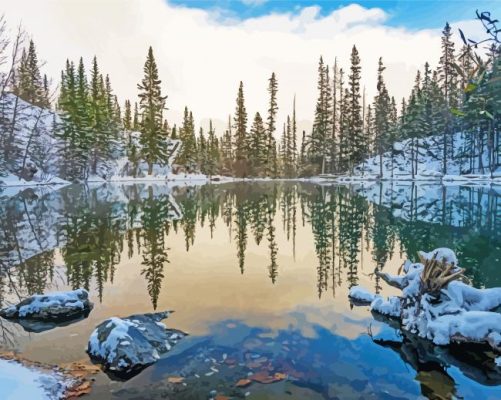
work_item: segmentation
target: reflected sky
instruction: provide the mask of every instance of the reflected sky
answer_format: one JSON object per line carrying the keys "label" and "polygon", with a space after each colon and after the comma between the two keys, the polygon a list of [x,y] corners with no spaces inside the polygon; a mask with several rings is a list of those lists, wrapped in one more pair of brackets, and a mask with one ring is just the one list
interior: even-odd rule
{"label": "reflected sky", "polygon": [[[377,281],[373,273],[376,268],[395,273],[405,259],[419,249],[428,250],[446,244],[457,250],[462,264],[478,286],[495,286],[500,278],[491,262],[498,257],[500,239],[496,224],[487,224],[486,213],[493,213],[491,220],[496,221],[497,194],[472,188],[447,188],[444,203],[441,190],[424,191],[438,195],[413,196],[414,190],[390,191],[386,188],[334,187],[285,182],[281,183],[238,183],[179,188],[141,185],[107,185],[93,188],[74,186],[48,193],[24,192],[15,197],[2,198],[0,300],[5,304],[32,293],[80,287],[89,288],[95,307],[86,320],[40,333],[27,333],[19,325],[2,320],[2,348],[19,350],[26,358],[53,364],[86,359],[85,349],[90,332],[105,318],[168,309],[177,311],[166,321],[168,326],[188,332],[191,336],[165,359],[126,383],[100,376],[93,397],[106,399],[111,389],[119,398],[133,398],[143,390],[151,390],[151,399],[170,388],[164,386],[166,376],[186,373],[193,379],[176,398],[199,398],[216,379],[228,385],[220,390],[237,398],[243,391],[232,392],[236,377],[246,377],[250,357],[264,355],[273,373],[297,374],[296,379],[251,387],[254,395],[292,398],[409,398],[441,391],[445,399],[482,393],[485,398],[500,398],[498,373],[469,367],[454,353],[435,354],[432,348],[423,356],[422,344],[377,320],[364,308],[352,308],[347,299],[348,288],[357,283],[388,296],[397,292]],[[239,362],[232,366],[218,365],[218,374],[205,377],[207,371],[206,358],[220,360],[223,354],[231,354]],[[439,217],[430,219],[429,212],[440,213]]]}

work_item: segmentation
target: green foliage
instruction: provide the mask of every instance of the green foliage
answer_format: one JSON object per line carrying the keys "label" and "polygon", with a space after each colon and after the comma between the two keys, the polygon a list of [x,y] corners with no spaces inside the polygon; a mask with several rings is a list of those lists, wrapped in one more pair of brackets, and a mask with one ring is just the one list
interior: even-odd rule
{"label": "green foliage", "polygon": [[162,127],[166,96],[162,96],[161,89],[161,80],[159,79],[158,70],[154,57],[152,48],[150,46],[144,68],[144,77],[138,86],[140,103],[139,104],[141,120],[139,124],[141,133],[140,137],[141,151],[141,157],[148,163],[148,175],[153,174],[153,164],[165,165],[167,161],[167,142]]}

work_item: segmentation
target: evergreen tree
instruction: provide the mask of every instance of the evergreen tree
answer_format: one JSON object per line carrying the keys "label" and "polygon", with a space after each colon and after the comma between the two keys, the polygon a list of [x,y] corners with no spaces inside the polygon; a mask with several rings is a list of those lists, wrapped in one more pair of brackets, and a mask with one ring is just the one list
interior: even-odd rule
{"label": "evergreen tree", "polygon": [[277,98],[278,88],[278,82],[275,73],[273,72],[268,82],[269,104],[267,122],[267,153],[266,172],[266,176],[270,177],[275,175],[276,170],[276,143],[274,135],[276,128],[276,117],[278,110]]}
{"label": "evergreen tree", "polygon": [[177,160],[178,163],[184,166],[189,170],[193,170],[196,169],[197,161],[197,146],[195,134],[195,129],[193,117],[192,112],[191,113],[186,106],[184,110],[183,123],[179,132],[179,138],[182,142],[182,148]]}
{"label": "evergreen tree", "polygon": [[385,68],[381,57],[380,56],[378,66],[377,91],[377,95],[374,102],[374,128],[375,148],[376,152],[379,156],[380,177],[383,178],[383,155],[387,148],[389,143],[390,123],[389,124],[390,112],[390,99],[383,78],[383,72]]}
{"label": "evergreen tree", "polygon": [[360,58],[357,49],[353,45],[351,56],[351,65],[348,83],[349,88],[347,101],[347,137],[349,170],[353,173],[353,167],[363,159],[367,153],[367,142],[363,136],[363,125],[362,108],[360,102],[361,97],[360,90],[361,69],[360,62]]}
{"label": "evergreen tree", "polygon": [[137,102],[136,102],[134,107],[134,111],[132,129],[136,132],[140,130],[140,120],[138,106]]}
{"label": "evergreen tree", "polygon": [[308,147],[310,161],[316,166],[319,172],[325,172],[325,165],[328,148],[325,144],[331,139],[332,131],[331,125],[332,119],[332,100],[328,66],[324,64],[322,56],[319,61],[318,72],[318,81],[317,85],[318,95],[315,111],[314,123],[311,135],[309,149]]}
{"label": "evergreen tree", "polygon": [[220,156],[218,139],[215,134],[215,129],[214,131],[212,120],[210,120],[209,125],[209,129],[207,141],[207,151],[206,149],[207,154],[206,159],[207,159],[206,170],[206,174],[210,176],[215,175],[218,171],[220,160]]}
{"label": "evergreen tree", "polygon": [[29,44],[28,51],[23,50],[23,51],[17,73],[18,82],[15,86],[16,90],[13,92],[24,100],[32,104],[42,107],[49,107],[49,101],[43,79],[42,79],[38,63],[38,58],[35,47],[34,42],[31,40]]}
{"label": "evergreen tree", "polygon": [[125,103],[124,112],[123,123],[123,127],[125,131],[129,132],[131,131],[133,126],[132,113],[130,100],[126,100]]}
{"label": "evergreen tree", "polygon": [[251,163],[253,174],[259,176],[265,172],[266,165],[268,158],[268,139],[266,129],[262,118],[259,112],[257,112],[254,118],[249,137],[248,149],[249,151],[249,159]]}
{"label": "evergreen tree", "polygon": [[231,122],[231,116],[228,116],[228,126],[223,135],[220,146],[221,148],[220,152],[221,154],[223,172],[228,174],[231,173],[232,169],[234,155],[233,150],[233,142]]}
{"label": "evergreen tree", "polygon": [[247,127],[247,113],[245,105],[243,86],[243,82],[240,82],[236,103],[236,107],[234,119],[234,152],[235,161],[234,170],[236,176],[243,177],[248,175]]}
{"label": "evergreen tree", "polygon": [[158,75],[158,69],[154,57],[152,48],[150,46],[144,68],[145,75],[140,84],[138,84],[142,120],[140,125],[141,129],[140,143],[142,156],[148,164],[148,175],[153,174],[153,165],[156,163],[162,165],[167,162],[167,144],[166,139],[162,133],[163,111],[165,108],[165,101],[167,97],[161,95],[161,81]]}
{"label": "evergreen tree", "polygon": [[454,57],[454,44],[452,40],[452,34],[450,25],[447,22],[442,33],[442,55],[440,59],[438,70],[439,74],[439,81],[442,92],[445,99],[446,106],[445,115],[445,126],[443,132],[442,146],[443,150],[442,159],[443,165],[442,169],[443,175],[447,174],[447,159],[451,151],[448,147],[452,145],[451,138],[453,132],[451,108],[455,108],[457,104],[456,98],[457,94],[456,87],[456,74],[453,67]]}

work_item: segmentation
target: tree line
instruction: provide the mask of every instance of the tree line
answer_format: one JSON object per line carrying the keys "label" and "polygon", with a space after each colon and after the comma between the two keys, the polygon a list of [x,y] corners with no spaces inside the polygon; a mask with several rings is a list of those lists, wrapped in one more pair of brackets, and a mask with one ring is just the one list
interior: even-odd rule
{"label": "tree line", "polygon": [[[442,52],[437,68],[433,70],[428,62],[416,74],[414,85],[408,98],[397,99],[390,94],[386,83],[384,59],[378,58],[376,95],[372,101],[366,98],[362,80],[361,57],[355,45],[351,50],[349,71],[341,69],[336,58],[331,68],[321,56],[318,64],[317,95],[311,132],[298,132],[296,116],[296,98],[291,99],[291,110],[281,127],[277,120],[278,76],[273,72],[270,76],[267,89],[268,109],[249,116],[246,106],[243,81],[238,86],[234,111],[228,118],[227,128],[222,132],[216,132],[211,119],[208,130],[196,129],[193,113],[186,105],[180,126],[166,120],[167,97],[163,93],[153,49],[149,48],[144,66],[144,77],[138,85],[138,99],[134,102],[126,100],[122,109],[112,90],[110,76],[101,73],[95,57],[88,73],[81,58],[78,63],[68,60],[61,75],[57,99],[51,100],[49,80],[42,76],[34,43],[30,41],[26,49],[17,41],[22,56],[13,58],[11,72],[2,78],[2,96],[9,91],[29,103],[45,109],[55,108],[53,123],[49,129],[59,140],[60,176],[69,180],[85,180],[91,175],[109,176],[112,161],[127,156],[127,174],[137,176],[139,164],[146,163],[149,176],[153,173],[155,165],[167,165],[169,141],[180,139],[182,148],[175,161],[177,171],[243,177],[289,178],[322,174],[351,174],[362,169],[369,156],[378,159],[380,177],[384,176],[384,168],[394,174],[394,157],[403,150],[395,143],[404,141],[409,150],[412,177],[419,174],[423,158],[430,157],[439,161],[443,175],[449,173],[451,163],[459,166],[459,174],[493,172],[500,166],[501,61],[499,41],[494,37],[485,55],[477,55],[478,44],[461,34],[464,45],[460,50],[455,48],[450,25],[446,24],[442,32],[441,45]],[[45,148],[30,140],[27,149],[16,148],[15,130],[7,127],[17,123],[0,119],[9,134],[2,135],[2,165],[9,171],[9,160],[30,156],[40,170],[48,160],[40,160]],[[478,13],[478,17],[491,32],[495,23],[488,13]]]}

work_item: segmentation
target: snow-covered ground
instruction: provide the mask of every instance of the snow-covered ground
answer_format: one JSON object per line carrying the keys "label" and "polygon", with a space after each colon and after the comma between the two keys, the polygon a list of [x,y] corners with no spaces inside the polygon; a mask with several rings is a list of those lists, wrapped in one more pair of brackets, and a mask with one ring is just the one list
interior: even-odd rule
{"label": "snow-covered ground", "polygon": [[55,400],[64,399],[66,391],[76,384],[74,380],[58,371],[48,370],[27,366],[15,360],[10,360],[0,359],[0,399],[7,400]]}
{"label": "snow-covered ground", "polygon": [[[410,138],[393,144],[393,160],[391,151],[384,153],[382,159],[382,177],[380,166],[380,159],[379,155],[371,157],[355,167],[352,175],[315,177],[320,181],[331,180],[346,182],[379,180],[410,181],[478,182],[494,181],[501,184],[501,168],[497,168],[491,176],[488,166],[482,170],[478,167],[479,157],[475,157],[474,172],[467,172],[466,160],[455,156],[447,160],[447,174],[443,175],[441,136],[433,136],[415,140],[414,147]],[[453,135],[451,142],[454,143],[454,155],[462,153],[465,143],[465,136],[461,132]],[[414,178],[412,173],[413,147],[417,155],[417,167],[414,171]],[[481,159],[484,166],[489,165],[487,150]]]}

